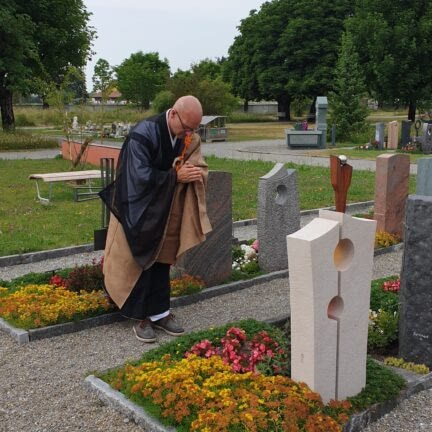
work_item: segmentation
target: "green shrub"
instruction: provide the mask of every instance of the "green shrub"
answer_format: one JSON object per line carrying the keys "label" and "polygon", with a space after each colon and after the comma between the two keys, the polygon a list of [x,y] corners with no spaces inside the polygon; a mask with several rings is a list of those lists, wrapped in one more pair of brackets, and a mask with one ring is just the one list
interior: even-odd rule
{"label": "green shrub", "polygon": [[399,314],[395,312],[393,313],[383,310],[379,310],[377,311],[371,311],[369,316],[368,339],[368,349],[371,351],[380,351],[398,339],[398,328]]}
{"label": "green shrub", "polygon": [[389,291],[385,291],[383,288],[383,282],[388,281],[396,280],[399,278],[396,276],[389,277],[380,279],[372,281],[371,290],[370,309],[374,311],[383,310],[387,311],[393,314],[399,312],[399,297],[397,293]]}
{"label": "green shrub", "polygon": [[102,290],[104,287],[104,279],[102,271],[102,264],[94,264],[92,265],[86,265],[77,267],[72,270],[67,278],[66,283],[67,288],[72,291],[79,292],[82,290],[89,292],[96,290]]}

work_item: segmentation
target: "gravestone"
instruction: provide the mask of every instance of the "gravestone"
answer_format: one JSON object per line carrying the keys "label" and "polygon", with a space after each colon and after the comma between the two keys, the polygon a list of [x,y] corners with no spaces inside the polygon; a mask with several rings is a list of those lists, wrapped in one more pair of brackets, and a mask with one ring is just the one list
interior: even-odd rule
{"label": "gravestone", "polygon": [[380,122],[381,123],[376,123],[375,139],[378,143],[378,149],[380,150],[384,149],[385,126],[384,123]]}
{"label": "gravestone", "polygon": [[420,158],[417,162],[417,170],[416,191],[416,195],[432,196],[432,158]]}
{"label": "gravestone", "polygon": [[421,145],[421,149],[423,153],[427,154],[432,153],[432,124],[424,123],[423,122],[423,126],[422,130],[423,132],[421,137],[417,137],[415,138],[415,142],[419,142]]}
{"label": "gravestone", "polygon": [[77,130],[79,127],[78,121],[78,117],[76,116],[74,116],[73,119],[72,125],[72,129]]}
{"label": "gravestone", "polygon": [[405,205],[409,190],[409,182],[410,160],[408,155],[398,154],[385,154],[377,157],[376,162],[375,187],[375,195],[374,218],[377,222],[377,230],[395,234],[401,237],[403,236],[403,223],[405,215]]}
{"label": "gravestone", "polygon": [[206,241],[193,248],[180,257],[175,266],[178,272],[200,277],[205,282],[206,286],[211,286],[219,284],[226,281],[231,275],[232,269],[232,178],[231,173],[214,171],[209,171],[206,196],[207,213],[213,230],[207,235]]}
{"label": "gravestone", "polygon": [[370,295],[376,222],[372,220],[360,219],[341,213],[321,210],[318,217],[303,228],[287,237],[289,268],[291,328],[291,379],[304,382],[313,390],[319,392],[325,404],[331,399],[341,400],[359,393],[366,385],[366,361]]}
{"label": "gravestone", "polygon": [[272,170],[259,180],[258,193],[257,224],[258,252],[258,261],[261,269],[265,271],[274,271],[287,268],[287,259],[286,236],[296,231],[300,228],[300,210],[296,170],[286,169],[282,163],[277,163]]}
{"label": "gravestone", "polygon": [[387,149],[397,149],[398,147],[398,123],[397,121],[393,121],[388,123],[388,138]]}
{"label": "gravestone", "polygon": [[411,131],[412,121],[410,120],[402,120],[401,133],[401,144],[400,142],[401,147],[403,147],[407,145],[407,144],[411,142]]}
{"label": "gravestone", "polygon": [[432,268],[430,260],[430,256],[432,249],[432,196],[410,195],[407,200],[406,213],[406,222],[403,259],[401,275],[399,333],[399,354],[404,360],[426,365],[432,368]]}
{"label": "gravestone", "polygon": [[327,124],[326,116],[327,116],[328,101],[326,96],[318,96],[316,102],[316,121],[315,130],[321,131],[321,148],[326,148]]}

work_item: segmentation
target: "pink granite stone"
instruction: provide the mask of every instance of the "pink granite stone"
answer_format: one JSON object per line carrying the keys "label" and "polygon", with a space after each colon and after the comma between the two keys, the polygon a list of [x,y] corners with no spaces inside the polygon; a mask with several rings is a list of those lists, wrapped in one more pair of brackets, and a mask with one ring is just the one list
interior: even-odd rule
{"label": "pink granite stone", "polygon": [[388,143],[387,148],[390,149],[397,149],[398,147],[398,123],[397,121],[393,121],[388,123]]}
{"label": "pink granite stone", "polygon": [[405,205],[409,190],[409,182],[410,160],[408,155],[396,154],[385,154],[377,157],[376,164],[376,172],[375,195],[374,218],[377,222],[377,231],[383,231],[403,237],[403,223],[405,216]]}

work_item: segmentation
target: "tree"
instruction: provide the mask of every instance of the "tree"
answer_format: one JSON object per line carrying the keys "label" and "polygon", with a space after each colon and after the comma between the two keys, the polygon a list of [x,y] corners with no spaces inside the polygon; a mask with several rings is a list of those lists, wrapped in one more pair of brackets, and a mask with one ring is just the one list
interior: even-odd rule
{"label": "tree", "polygon": [[0,10],[0,101],[3,129],[8,130],[14,129],[14,119],[12,101],[13,92],[20,91],[25,94],[34,91],[40,90],[37,84],[53,82],[59,85],[70,66],[82,67],[91,53],[91,43],[95,36],[95,30],[87,24],[90,16],[81,0],[64,0],[60,2],[56,0],[3,0],[4,5]]}
{"label": "tree", "polygon": [[350,0],[334,0],[331,5],[320,0],[274,0],[263,4],[259,12],[251,11],[250,16],[241,21],[239,28],[240,34],[229,49],[228,68],[231,72],[231,83],[235,93],[247,99],[272,99],[278,101],[278,110],[285,113],[284,119],[290,119],[290,106],[293,99],[314,98],[318,95],[327,94],[332,88],[333,73],[339,47],[344,21],[353,9]]}
{"label": "tree", "polygon": [[100,58],[96,63],[94,67],[94,73],[92,78],[94,91],[100,91],[103,101],[107,99],[109,93],[112,89],[114,80],[113,78],[114,72],[106,59]]}
{"label": "tree", "polygon": [[141,108],[148,109],[151,101],[158,92],[165,86],[170,74],[170,67],[167,59],[159,60],[159,54],[154,52],[145,54],[141,51],[133,54],[114,69],[117,75],[118,88],[124,98],[141,106]]}
{"label": "tree", "polygon": [[203,75],[201,72],[185,71],[178,70],[171,78],[168,82],[167,87],[176,99],[184,95],[191,94],[198,98],[202,104],[204,113],[206,114],[229,115],[237,104],[237,99],[231,94],[229,85],[223,82],[221,78],[212,79],[208,76]]}
{"label": "tree", "polygon": [[432,0],[424,0],[406,3],[402,1],[382,0],[362,0],[357,2],[354,16],[347,21],[347,29],[353,35],[354,44],[359,55],[359,62],[366,78],[367,90],[380,101],[408,105],[408,118],[414,121],[417,103],[425,99],[431,99],[432,81],[432,70],[430,66],[430,60],[432,53]]}
{"label": "tree", "polygon": [[368,112],[367,108],[361,103],[361,98],[364,94],[366,89],[363,77],[359,67],[358,56],[354,48],[351,33],[344,33],[342,36],[342,42],[341,49],[336,68],[336,73],[334,91],[330,93],[330,112],[331,120],[337,127],[340,138],[347,138],[365,129],[366,125],[366,119]]}

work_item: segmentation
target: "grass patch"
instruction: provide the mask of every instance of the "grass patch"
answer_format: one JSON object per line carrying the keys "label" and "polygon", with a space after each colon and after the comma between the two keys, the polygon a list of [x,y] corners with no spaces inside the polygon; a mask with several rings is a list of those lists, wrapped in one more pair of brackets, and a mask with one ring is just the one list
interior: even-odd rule
{"label": "grass patch", "polygon": [[[100,228],[100,218],[101,204],[99,200],[73,202],[73,191],[71,187],[61,182],[52,184],[52,204],[44,206],[37,201],[34,181],[27,180],[30,174],[64,171],[70,171],[70,162],[58,158],[48,160],[0,160],[0,192],[2,199],[0,210],[0,256],[92,243],[93,239],[93,231]],[[233,220],[256,218],[258,180],[274,167],[274,163],[259,161],[241,161],[212,157],[207,158],[210,169],[231,172],[233,177]],[[290,164],[286,166],[297,170],[301,209],[309,209],[330,206],[334,204],[334,194],[330,182],[329,168]],[[367,171],[354,171],[347,202],[365,201],[374,199],[375,173]],[[410,176],[410,193],[415,192],[415,176]],[[48,185],[41,183],[42,193],[47,195]]]}
{"label": "grass patch", "polygon": [[52,148],[59,148],[58,140],[53,138],[48,137],[38,134],[33,134],[25,132],[20,131],[14,132],[0,132],[0,151],[7,151],[14,150],[12,151],[27,150],[34,150]]}

